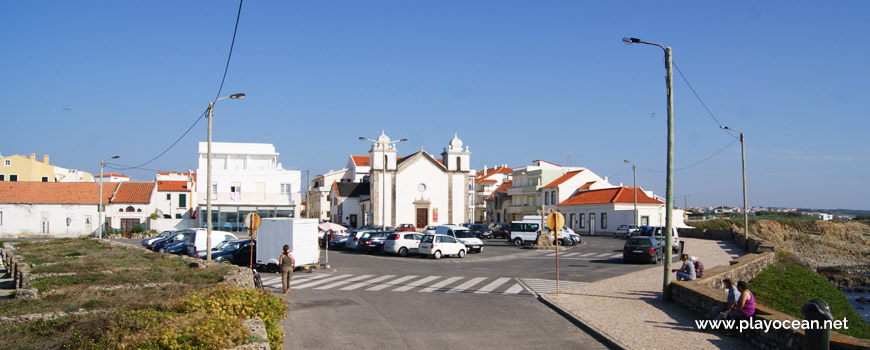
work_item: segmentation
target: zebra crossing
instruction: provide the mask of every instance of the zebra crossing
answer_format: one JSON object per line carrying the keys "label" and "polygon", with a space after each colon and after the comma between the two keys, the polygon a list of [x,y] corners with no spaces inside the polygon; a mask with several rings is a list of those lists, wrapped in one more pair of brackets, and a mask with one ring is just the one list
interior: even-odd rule
{"label": "zebra crossing", "polygon": [[[501,277],[496,278],[484,277],[436,276],[407,275],[403,276],[391,275],[378,275],[325,274],[295,275],[291,281],[291,290],[326,290],[353,291],[357,290],[368,291],[435,293],[460,293],[514,295],[536,295],[556,292],[556,280]],[[281,290],[281,275],[262,275],[263,286]],[[559,287],[563,290],[573,287],[586,284],[585,282],[560,281]]]}
{"label": "zebra crossing", "polygon": [[[565,253],[559,252],[559,259],[571,259],[584,260],[603,259],[622,258],[623,254],[621,252],[619,253],[610,252],[604,253],[598,253],[594,252],[588,253],[581,252]],[[556,256],[556,252],[549,252],[537,257],[538,258],[550,258]]]}

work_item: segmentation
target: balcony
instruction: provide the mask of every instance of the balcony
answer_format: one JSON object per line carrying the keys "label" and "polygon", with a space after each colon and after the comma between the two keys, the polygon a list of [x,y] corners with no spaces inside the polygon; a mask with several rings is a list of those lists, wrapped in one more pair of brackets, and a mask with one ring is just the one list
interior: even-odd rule
{"label": "balcony", "polygon": [[[270,193],[222,192],[218,192],[216,195],[212,194],[212,204],[217,205],[221,204],[238,205],[260,204],[267,205],[298,205],[299,203],[294,203],[292,194]],[[197,195],[198,201],[204,205],[206,198],[206,193],[198,191]]]}

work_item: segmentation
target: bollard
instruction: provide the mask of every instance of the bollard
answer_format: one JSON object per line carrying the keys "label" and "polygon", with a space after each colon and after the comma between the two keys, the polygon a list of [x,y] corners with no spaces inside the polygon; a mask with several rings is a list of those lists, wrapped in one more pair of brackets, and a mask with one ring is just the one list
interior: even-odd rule
{"label": "bollard", "polygon": [[[802,305],[801,312],[806,320],[818,320],[821,326],[825,326],[825,321],[832,321],[833,319],[829,306],[824,300],[817,298]],[[823,329],[809,329],[805,330],[805,349],[810,350],[829,350],[830,329],[825,328]]]}

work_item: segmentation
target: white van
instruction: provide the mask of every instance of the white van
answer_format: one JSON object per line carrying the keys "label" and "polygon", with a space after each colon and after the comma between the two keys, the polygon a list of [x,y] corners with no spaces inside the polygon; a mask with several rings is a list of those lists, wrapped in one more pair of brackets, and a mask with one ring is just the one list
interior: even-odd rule
{"label": "white van", "polygon": [[454,238],[464,244],[469,252],[481,253],[484,248],[482,241],[476,237],[474,233],[465,227],[456,225],[441,225],[436,227],[434,234],[441,234],[453,237]]}
{"label": "white van", "polygon": [[187,241],[187,256],[195,256],[198,251],[205,251],[213,249],[225,240],[234,240],[239,238],[233,234],[228,232],[216,230],[212,230],[211,235],[211,247],[206,248],[207,234],[207,228],[198,228],[194,229],[188,229],[182,230],[190,232]]}
{"label": "white van", "polygon": [[540,220],[524,220],[511,222],[510,229],[510,241],[516,246],[522,246],[528,242],[531,244],[535,242],[540,231],[540,227],[541,221]]}

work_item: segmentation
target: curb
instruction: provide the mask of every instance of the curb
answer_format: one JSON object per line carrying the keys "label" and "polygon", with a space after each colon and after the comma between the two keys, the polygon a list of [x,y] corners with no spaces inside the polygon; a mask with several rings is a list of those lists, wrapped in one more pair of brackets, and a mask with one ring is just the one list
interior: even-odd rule
{"label": "curb", "polygon": [[596,327],[586,322],[579,317],[573,314],[560,306],[543,295],[539,295],[538,300],[552,309],[575,325],[591,335],[592,337],[601,342],[608,348],[614,350],[625,350],[629,349],[627,346]]}

